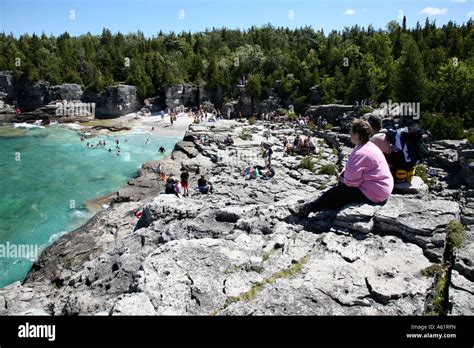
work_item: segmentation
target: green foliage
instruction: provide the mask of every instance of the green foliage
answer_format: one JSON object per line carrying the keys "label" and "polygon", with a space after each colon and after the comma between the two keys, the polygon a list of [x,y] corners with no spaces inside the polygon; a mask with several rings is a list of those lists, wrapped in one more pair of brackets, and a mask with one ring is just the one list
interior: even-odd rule
{"label": "green foliage", "polygon": [[334,175],[338,174],[337,173],[337,167],[336,165],[331,163],[332,164],[327,164],[322,166],[319,171],[319,174]]}
{"label": "green foliage", "polygon": [[423,113],[420,120],[421,125],[424,129],[429,131],[435,138],[440,140],[451,139],[462,139],[464,136],[463,121],[460,117],[451,115],[434,114],[430,113]]}
{"label": "green foliage", "polygon": [[252,140],[253,138],[252,134],[247,130],[243,130],[239,133],[239,137],[243,140]]}
{"label": "green foliage", "polygon": [[255,125],[257,121],[256,117],[252,116],[253,117],[250,117],[248,121],[249,125]]}
{"label": "green foliage", "polygon": [[288,120],[293,121],[297,120],[298,116],[297,117],[296,113],[292,112],[290,112],[286,115],[288,116]]}
{"label": "green foliage", "polygon": [[360,109],[358,114],[360,115],[358,116],[363,116],[364,114],[372,112],[374,110],[371,107],[365,106]]}
{"label": "green foliage", "polygon": [[328,123],[324,126],[324,130],[331,130],[333,127],[333,125],[329,123]]}
{"label": "green foliage", "polygon": [[464,226],[457,220],[453,220],[448,223],[447,228],[447,241],[455,248],[461,248],[463,244],[466,237],[466,232]]}
{"label": "green foliage", "polygon": [[305,156],[301,161],[301,168],[307,169],[313,172],[315,168],[315,165],[310,156]]}
{"label": "green foliage", "polygon": [[469,144],[474,144],[474,128],[469,128],[469,130],[467,132],[467,140]]}
{"label": "green foliage", "polygon": [[227,298],[222,308],[211,314],[218,314],[218,312],[226,308],[233,303],[244,301],[249,301],[253,299],[264,289],[265,285],[270,285],[274,283],[279,279],[286,279],[300,273],[303,267],[307,262],[309,258],[308,256],[304,256],[304,257],[294,262],[287,268],[283,270],[277,272],[259,282],[254,283],[248,291],[241,294],[237,296],[232,296]]}
{"label": "green foliage", "polygon": [[425,184],[427,184],[429,188],[430,188],[434,187],[436,183],[436,179],[432,178],[429,177],[429,174],[428,169],[426,165],[420,164],[421,165],[417,165],[416,168],[415,175],[419,176]]}
{"label": "green foliage", "polygon": [[426,83],[423,60],[418,46],[414,39],[410,36],[404,35],[402,40],[403,46],[401,56],[396,62],[394,81],[395,85],[396,96],[400,102],[421,102],[424,100]]}
{"label": "green foliage", "polygon": [[426,313],[426,315],[437,316],[442,316],[446,314],[445,312],[446,302],[447,300],[445,294],[446,288],[448,285],[446,271],[443,267],[440,272],[436,274],[436,278],[435,283],[434,295],[432,303],[432,307],[430,311]]}
{"label": "green foliage", "polygon": [[442,270],[443,272],[443,267],[439,264],[432,264],[432,265],[427,267],[421,271],[421,274],[426,277],[433,277],[438,274],[441,274]]}
{"label": "green foliage", "polygon": [[[355,26],[326,34],[308,27],[292,29],[274,27],[270,25],[243,30],[215,29],[194,33],[186,32],[161,34],[147,38],[140,32],[123,35],[104,29],[100,35],[87,34],[73,37],[66,33],[56,36],[25,34],[17,37],[0,32],[0,71],[12,70],[18,79],[47,80],[54,85],[67,82],[82,83],[88,91],[101,92],[105,86],[123,82],[137,85],[140,98],[155,96],[163,87],[184,82],[207,83],[212,101],[219,104],[222,100],[212,100],[217,94],[224,100],[236,99],[241,91],[236,87],[244,74],[249,78],[244,88],[252,99],[252,108],[273,89],[283,105],[295,105],[299,113],[298,105],[309,101],[311,86],[320,86],[321,103],[348,102],[369,98],[379,103],[392,99],[397,102],[421,102],[423,111],[449,113],[463,119],[465,128],[474,127],[474,53],[473,24],[472,20],[460,25],[450,22],[440,28],[429,22],[411,29],[392,21],[385,30],[375,31],[372,27],[366,28]],[[15,66],[16,57],[21,59],[22,65]],[[342,65],[344,58],[348,58],[349,66]],[[287,115],[288,111],[278,110],[278,114]]]}

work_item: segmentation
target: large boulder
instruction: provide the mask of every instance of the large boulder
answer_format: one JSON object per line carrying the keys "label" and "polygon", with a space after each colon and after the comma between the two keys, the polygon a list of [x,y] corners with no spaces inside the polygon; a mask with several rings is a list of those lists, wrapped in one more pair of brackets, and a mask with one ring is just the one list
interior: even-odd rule
{"label": "large boulder", "polygon": [[280,106],[275,98],[271,97],[269,98],[264,100],[258,104],[257,108],[257,112],[260,113],[269,113],[273,111],[276,111]]}
{"label": "large boulder", "polygon": [[252,114],[252,100],[250,96],[246,91],[242,90],[240,95],[238,99],[238,104],[235,105],[234,110],[234,111],[238,114],[242,113],[244,117]]}
{"label": "large boulder", "polygon": [[106,87],[99,100],[96,106],[96,118],[116,118],[130,113],[135,112],[141,108],[140,102],[137,96],[137,87],[129,85],[119,85],[113,86]]}
{"label": "large boulder", "polygon": [[199,103],[199,88],[197,85],[190,83],[181,84],[170,86],[165,89],[166,103],[167,107],[171,108],[176,107],[180,105],[187,107],[197,106]]}
{"label": "large boulder", "polygon": [[437,199],[428,201],[396,195],[392,195],[385,206],[362,205],[358,204],[345,206],[339,213],[334,223],[335,228],[342,228],[366,234],[370,232],[396,235],[421,247],[426,257],[434,262],[440,262],[443,254],[446,235],[446,225],[453,220],[459,220],[460,208],[458,203],[451,201]]}
{"label": "large boulder", "polygon": [[83,96],[82,86],[78,84],[63,84],[61,85],[51,86],[49,90],[49,100],[52,101],[58,100],[63,101],[63,100],[72,101],[80,101]]}
{"label": "large boulder", "polygon": [[43,106],[47,104],[48,102],[50,83],[46,81],[41,81],[41,80],[35,83],[27,82],[21,85],[17,96],[19,108],[23,111],[32,111]]}

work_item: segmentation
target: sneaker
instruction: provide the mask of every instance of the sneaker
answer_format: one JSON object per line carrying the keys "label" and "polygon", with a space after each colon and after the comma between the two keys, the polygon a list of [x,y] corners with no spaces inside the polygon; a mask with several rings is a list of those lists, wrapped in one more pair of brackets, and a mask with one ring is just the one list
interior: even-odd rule
{"label": "sneaker", "polygon": [[310,213],[307,204],[301,204],[297,205],[291,206],[288,208],[292,215],[303,218],[307,218]]}

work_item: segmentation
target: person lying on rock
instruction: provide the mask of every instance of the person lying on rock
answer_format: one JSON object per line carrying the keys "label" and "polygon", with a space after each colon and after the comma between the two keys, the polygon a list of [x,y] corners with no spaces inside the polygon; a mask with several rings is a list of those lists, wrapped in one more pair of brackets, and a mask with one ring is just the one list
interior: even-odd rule
{"label": "person lying on rock", "polygon": [[382,205],[386,203],[393,189],[393,179],[388,165],[382,152],[374,143],[369,141],[371,129],[369,124],[366,120],[355,119],[351,126],[351,141],[356,145],[348,159],[344,172],[339,175],[339,183],[324,193],[319,197],[313,201],[291,207],[289,209],[292,214],[299,217],[306,217],[312,212],[316,212],[324,210],[339,210],[346,205],[353,203],[362,203]]}

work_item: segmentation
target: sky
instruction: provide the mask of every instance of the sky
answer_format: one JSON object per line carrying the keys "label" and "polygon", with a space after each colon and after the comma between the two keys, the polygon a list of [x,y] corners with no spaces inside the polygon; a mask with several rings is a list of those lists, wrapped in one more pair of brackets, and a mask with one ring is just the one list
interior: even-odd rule
{"label": "sky", "polygon": [[332,30],[341,30],[356,24],[366,27],[371,24],[377,29],[385,29],[388,22],[395,19],[400,22],[404,14],[407,19],[407,27],[415,27],[417,20],[423,25],[427,16],[441,26],[451,20],[460,24],[474,17],[474,0],[0,0],[0,32],[12,33],[16,36],[23,34],[42,33],[58,35],[66,31],[74,36],[88,33],[100,34],[105,26],[114,33],[118,31],[124,34],[140,30],[148,37],[156,35],[160,30],[164,32],[199,31],[214,27],[220,27],[246,29],[253,25],[261,26],[269,23],[276,27],[280,26],[294,28],[308,25],[317,30],[323,28],[326,34]]}

